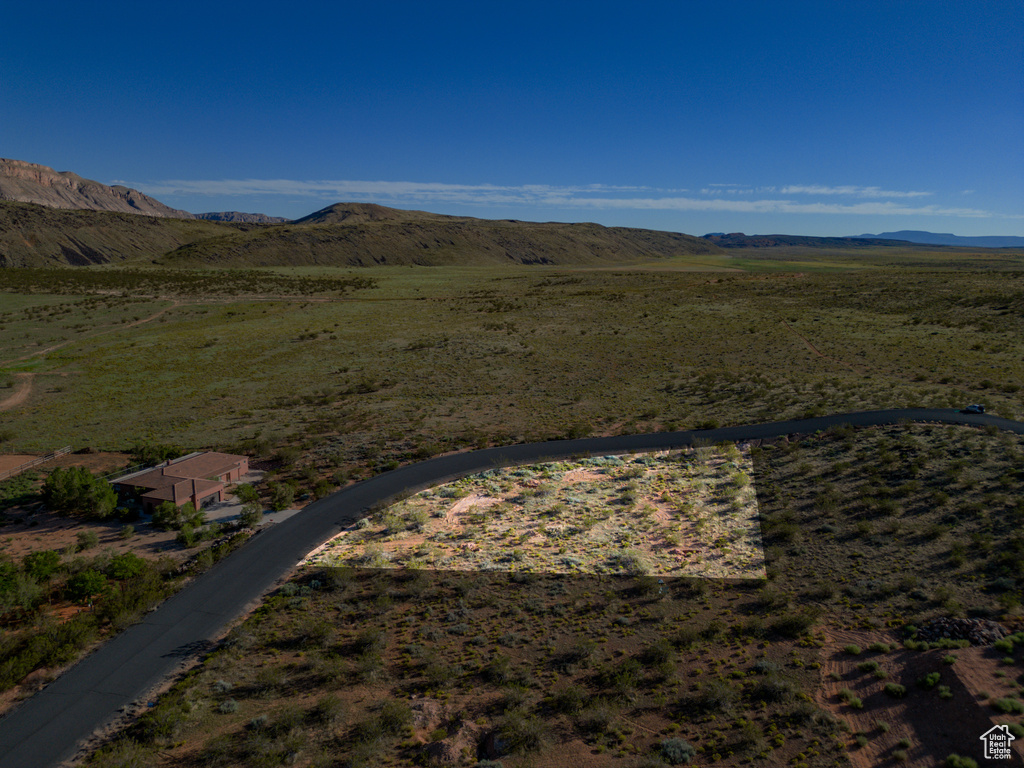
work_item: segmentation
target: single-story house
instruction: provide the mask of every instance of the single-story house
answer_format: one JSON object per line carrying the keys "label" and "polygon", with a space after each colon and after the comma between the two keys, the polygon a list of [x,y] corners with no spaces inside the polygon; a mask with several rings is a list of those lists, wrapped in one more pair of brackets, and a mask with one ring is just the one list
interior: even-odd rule
{"label": "single-story house", "polygon": [[236,481],[248,472],[248,457],[215,452],[201,452],[168,461],[154,468],[117,478],[112,483],[121,495],[137,499],[149,514],[163,501],[170,501],[179,507],[191,501],[197,510],[211,503],[222,501],[224,489],[227,483]]}

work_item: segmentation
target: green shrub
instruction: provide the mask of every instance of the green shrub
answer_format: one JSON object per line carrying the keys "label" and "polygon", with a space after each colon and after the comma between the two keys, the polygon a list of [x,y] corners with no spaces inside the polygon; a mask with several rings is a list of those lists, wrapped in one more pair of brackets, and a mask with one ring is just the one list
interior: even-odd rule
{"label": "green shrub", "polygon": [[805,610],[784,615],[769,624],[770,630],[788,638],[797,638],[807,632],[816,622],[818,618],[818,612],[813,610]]}
{"label": "green shrub", "polygon": [[935,687],[941,678],[940,672],[933,672],[926,675],[918,680],[918,685],[923,688],[929,689]]}
{"label": "green shrub", "polygon": [[844,688],[839,691],[839,698],[852,708],[857,709],[863,709],[863,703],[861,699],[855,695],[851,689],[847,688]]}
{"label": "green shrub", "polygon": [[907,690],[905,686],[895,683],[887,683],[884,689],[886,694],[894,698],[903,698],[906,694]]}
{"label": "green shrub", "polygon": [[80,531],[76,537],[79,551],[88,549],[98,545],[99,541],[98,535],[94,530]]}
{"label": "green shrub", "polygon": [[550,707],[555,711],[563,714],[576,715],[583,709],[589,699],[589,693],[583,688],[573,685],[558,691],[551,695],[549,702]]}
{"label": "green shrub", "polygon": [[954,696],[949,686],[938,686],[938,694],[940,698],[945,699],[950,699]]}
{"label": "green shrub", "polygon": [[660,747],[661,756],[671,765],[679,765],[688,764],[696,754],[696,748],[688,742],[679,738],[671,738],[661,742]]}
{"label": "green shrub", "polygon": [[89,763],[92,768],[146,768],[153,764],[155,757],[149,748],[132,739],[123,739],[102,748],[93,756]]}
{"label": "green shrub", "polygon": [[844,652],[851,655],[858,655],[863,651],[858,645],[852,644],[848,645],[844,646]]}
{"label": "green shrub", "polygon": [[946,759],[944,764],[949,768],[978,768],[977,762],[971,758],[965,757],[955,753],[951,753]]}
{"label": "green shrub", "polygon": [[238,702],[233,699],[228,699],[223,702],[217,707],[217,711],[222,714],[231,714],[237,712],[239,708]]}
{"label": "green shrub", "polygon": [[991,701],[992,706],[1004,714],[1024,714],[1024,703],[1017,699],[1011,698],[999,698]]}
{"label": "green shrub", "polygon": [[131,448],[133,463],[151,466],[181,457],[188,451],[179,445],[161,444],[141,444]]}
{"label": "green shrub", "polygon": [[515,754],[532,753],[541,752],[547,737],[547,729],[544,723],[535,716],[526,714],[522,710],[516,709],[508,713],[499,725],[498,730],[500,737],[506,744],[509,751]]}

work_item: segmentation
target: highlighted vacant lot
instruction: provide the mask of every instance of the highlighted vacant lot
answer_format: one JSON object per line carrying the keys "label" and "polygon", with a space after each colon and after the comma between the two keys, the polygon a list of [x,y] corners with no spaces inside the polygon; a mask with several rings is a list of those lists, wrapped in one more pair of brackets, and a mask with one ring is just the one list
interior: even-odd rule
{"label": "highlighted vacant lot", "polygon": [[609,456],[488,471],[422,492],[364,519],[311,555],[311,564],[390,568],[420,568],[469,571],[515,571],[586,574],[621,574],[723,578],[765,578],[765,568],[756,498],[751,479],[750,459],[745,450],[732,446],[725,448],[701,447],[684,451],[632,456]]}

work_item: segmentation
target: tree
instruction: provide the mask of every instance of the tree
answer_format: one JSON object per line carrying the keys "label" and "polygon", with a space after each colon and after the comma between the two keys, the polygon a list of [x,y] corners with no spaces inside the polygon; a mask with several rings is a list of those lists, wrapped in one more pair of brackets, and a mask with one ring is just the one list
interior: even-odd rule
{"label": "tree", "polygon": [[283,483],[273,485],[271,492],[271,509],[275,511],[281,511],[289,507],[294,502],[294,489],[290,484]]}
{"label": "tree", "polygon": [[92,475],[88,470],[82,467],[56,468],[47,478],[42,487],[43,498],[49,508],[61,514],[72,515],[80,515],[90,518],[103,519],[111,516],[116,508],[117,494],[109,483]]}
{"label": "tree", "polygon": [[147,566],[147,562],[130,551],[113,557],[110,562],[107,568],[107,573],[111,578],[122,581],[138,576],[146,570]]}
{"label": "tree", "polygon": [[179,530],[184,521],[180,508],[171,501],[167,500],[160,503],[154,510],[152,514],[152,523],[156,526],[168,530]]}
{"label": "tree", "polygon": [[257,503],[249,503],[244,506],[239,518],[239,522],[242,527],[252,528],[259,524],[263,518],[263,513],[261,505]]}
{"label": "tree", "polygon": [[184,455],[186,451],[183,447],[176,445],[156,444],[158,445],[146,444],[135,445],[132,450],[133,460],[137,463],[149,465],[156,465],[168,460],[174,459]]}
{"label": "tree", "polygon": [[197,510],[191,501],[186,503],[179,507],[170,501],[164,501],[155,508],[152,517],[153,524],[166,530],[181,530],[183,526],[188,525],[195,529],[205,524],[205,513],[201,510]]}
{"label": "tree", "polygon": [[244,483],[238,485],[235,489],[235,493],[239,499],[244,504],[258,503],[259,499],[259,495],[255,488],[250,484]]}
{"label": "tree", "polygon": [[88,602],[93,597],[105,591],[108,585],[107,577],[95,569],[89,568],[77,574],[67,581],[66,591],[69,597],[83,603]]}
{"label": "tree", "polygon": [[60,566],[61,562],[61,558],[58,552],[51,550],[46,551],[39,551],[30,553],[24,556],[22,563],[23,570],[34,578],[39,581],[44,581],[50,577]]}

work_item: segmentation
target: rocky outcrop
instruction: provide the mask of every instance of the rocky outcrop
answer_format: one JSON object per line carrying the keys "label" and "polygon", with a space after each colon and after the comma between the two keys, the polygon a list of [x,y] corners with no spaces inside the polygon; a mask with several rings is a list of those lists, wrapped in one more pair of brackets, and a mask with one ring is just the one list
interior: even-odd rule
{"label": "rocky outcrop", "polygon": [[982,619],[977,619],[944,617],[932,620],[920,627],[916,635],[916,639],[932,642],[944,639],[961,640],[967,640],[973,645],[989,645],[1009,634],[1000,624],[994,621]]}
{"label": "rocky outcrop", "polygon": [[211,212],[194,214],[195,218],[213,221],[265,224],[274,224],[286,222],[290,220],[282,217],[269,216],[259,213],[246,213],[235,211],[229,211],[225,212]]}
{"label": "rocky outcrop", "polygon": [[106,211],[132,213],[164,218],[193,219],[193,215],[186,211],[174,209],[136,190],[120,185],[108,186],[70,172],[58,172],[46,166],[17,160],[0,158],[0,200],[31,203],[53,208]]}

